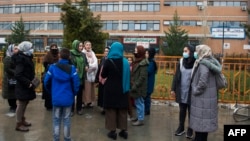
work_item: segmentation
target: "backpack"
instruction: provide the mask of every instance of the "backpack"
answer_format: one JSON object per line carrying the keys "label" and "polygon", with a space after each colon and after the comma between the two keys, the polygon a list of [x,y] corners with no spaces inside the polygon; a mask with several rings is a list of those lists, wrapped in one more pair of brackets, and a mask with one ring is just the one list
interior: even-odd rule
{"label": "backpack", "polygon": [[226,88],[228,84],[227,81],[227,80],[223,73],[221,72],[215,75],[217,89],[219,90],[220,89]]}

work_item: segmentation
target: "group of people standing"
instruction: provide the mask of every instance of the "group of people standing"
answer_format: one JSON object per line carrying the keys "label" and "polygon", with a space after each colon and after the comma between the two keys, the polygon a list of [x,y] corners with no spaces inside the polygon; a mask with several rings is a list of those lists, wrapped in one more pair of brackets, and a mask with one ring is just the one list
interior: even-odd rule
{"label": "group of people standing", "polygon": [[3,86],[2,88],[3,98],[8,99],[8,103],[10,107],[10,112],[16,115],[16,125],[15,130],[25,132],[29,131],[28,127],[32,125],[32,124],[26,121],[25,112],[30,100],[36,99],[35,86],[32,81],[35,77],[35,69],[33,61],[33,52],[32,43],[31,43],[27,41],[24,41],[19,44],[13,44],[9,45],[6,51],[6,56],[5,56],[3,61],[4,65]]}
{"label": "group of people standing", "polygon": [[[98,83],[98,100],[97,105],[103,108],[101,113],[105,115],[105,126],[108,131],[107,137],[115,140],[117,137],[116,129],[120,129],[119,136],[125,139],[128,139],[127,124],[128,114],[133,126],[140,126],[144,124],[145,115],[150,115],[151,99],[151,95],[154,91],[155,75],[157,72],[157,66],[154,57],[156,52],[154,48],[145,49],[143,46],[136,46],[133,55],[130,59],[124,57],[124,48],[121,42],[114,42],[110,47],[106,47],[104,51],[104,55],[99,64],[95,54],[92,50],[90,41],[81,42],[74,39],[71,50],[64,48],[59,51],[57,44],[50,44],[50,51],[45,55],[43,64],[45,72],[42,79],[43,83],[43,93],[42,98],[45,99],[45,109],[53,111],[53,136],[55,141],[59,140],[60,136],[60,125],[62,120],[64,124],[64,139],[70,141],[70,117],[74,115],[75,109],[78,116],[83,114],[82,107],[93,107],[95,100],[95,84]],[[213,57],[211,49],[206,45],[199,45],[195,47],[186,44],[183,49],[183,58],[181,58],[172,82],[171,93],[179,104],[179,125],[175,133],[176,137],[185,134],[185,121],[187,111],[189,120],[186,137],[190,139],[193,137],[193,130],[195,133],[195,137],[193,141],[206,141],[209,132],[213,132],[218,128],[217,119],[218,112],[217,103],[217,95],[218,91],[215,81],[215,74],[220,73],[222,68],[218,60]],[[7,99],[10,107],[10,111],[15,111],[16,115],[16,131],[28,132],[31,123],[27,122],[24,115],[29,101],[36,98],[35,90],[32,81],[35,76],[35,68],[32,60],[33,56],[33,52],[32,43],[25,41],[17,45],[13,44],[8,47],[4,61],[3,97]],[[14,89],[10,89],[9,80],[13,78],[16,80]]]}
{"label": "group of people standing", "polygon": [[185,45],[183,49],[183,56],[180,60],[175,73],[172,84],[171,94],[176,97],[176,102],[179,103],[179,125],[175,133],[176,136],[182,136],[185,132],[185,123],[186,115],[188,115],[188,126],[186,136],[189,140],[193,138],[193,132],[195,132],[195,136],[193,141],[207,141],[208,133],[211,132],[216,131],[218,127],[218,105],[217,107],[218,99],[218,90],[215,79],[216,74],[221,72],[222,68],[218,60],[214,58],[210,47],[206,45],[200,45],[196,46],[196,48],[190,45]]}

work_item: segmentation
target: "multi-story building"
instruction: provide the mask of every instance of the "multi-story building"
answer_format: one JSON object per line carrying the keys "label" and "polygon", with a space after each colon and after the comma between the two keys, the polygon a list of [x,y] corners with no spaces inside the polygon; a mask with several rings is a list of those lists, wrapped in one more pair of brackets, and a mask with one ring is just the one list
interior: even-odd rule
{"label": "multi-story building", "polygon": [[[250,24],[249,20],[250,20],[247,10],[250,6],[249,0],[90,0],[89,7],[94,14],[95,15],[100,14],[103,25],[103,31],[109,33],[110,37],[107,41],[108,45],[117,40],[123,42],[127,51],[132,50],[136,44],[143,44],[145,47],[150,46],[157,48],[161,46],[167,46],[167,43],[162,42],[161,37],[165,36],[164,31],[168,31],[169,26],[173,21],[174,12],[177,11],[180,21],[181,28],[187,29],[190,43],[196,45],[196,44],[205,43],[212,47],[214,53],[246,53],[249,47],[249,42],[241,25],[246,23]],[[30,37],[36,49],[41,50],[45,46],[55,42],[61,46],[62,42],[63,29],[63,25],[60,20],[60,14],[61,10],[56,6],[63,3],[65,0],[0,0],[0,37],[5,37],[11,33],[11,27],[15,21],[19,21],[21,16],[22,16],[26,29],[30,29]]]}

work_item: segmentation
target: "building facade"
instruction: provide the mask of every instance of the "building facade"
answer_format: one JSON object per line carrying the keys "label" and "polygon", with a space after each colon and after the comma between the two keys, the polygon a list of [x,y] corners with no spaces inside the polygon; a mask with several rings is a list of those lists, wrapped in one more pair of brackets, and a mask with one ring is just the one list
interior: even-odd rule
{"label": "building facade", "polygon": [[[173,18],[175,11],[177,11],[180,21],[181,28],[188,31],[189,43],[196,45],[201,43],[205,43],[212,47],[214,53],[230,54],[237,53],[247,53],[249,48],[249,41],[245,34],[244,30],[241,26],[241,24],[249,24],[250,19],[247,11],[250,7],[250,0],[167,0],[90,0],[89,7],[94,14],[95,15],[100,14],[103,25],[102,31],[109,33],[110,37],[106,42],[108,46],[115,41],[120,41],[124,43],[125,49],[128,52],[132,52],[136,44],[140,44],[146,47],[151,46],[159,49],[160,46],[167,47],[167,44],[160,39],[165,36],[164,31],[168,31],[170,24],[173,23]],[[22,17],[25,24],[25,28],[30,30],[30,37],[34,45],[36,50],[40,51],[44,50],[44,47],[52,43],[57,43],[60,47],[62,43],[63,25],[60,20],[60,16],[61,10],[56,6],[63,3],[65,0],[0,0],[0,37],[3,38],[11,34],[11,26]]]}

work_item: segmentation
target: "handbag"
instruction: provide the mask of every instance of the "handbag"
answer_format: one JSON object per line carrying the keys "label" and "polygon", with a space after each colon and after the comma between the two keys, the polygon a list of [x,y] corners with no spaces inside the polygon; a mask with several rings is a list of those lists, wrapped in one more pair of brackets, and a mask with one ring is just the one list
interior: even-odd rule
{"label": "handbag", "polygon": [[216,73],[216,77],[215,75],[217,89],[220,89],[228,87],[227,86],[227,82],[226,78],[223,73],[218,73],[217,75]]}
{"label": "handbag", "polygon": [[10,88],[14,88],[17,82],[17,80],[12,78],[8,79],[8,87]]}
{"label": "handbag", "polygon": [[33,86],[34,90],[35,89],[39,86],[40,82],[40,78],[39,80],[38,77],[35,77],[31,82]]}

